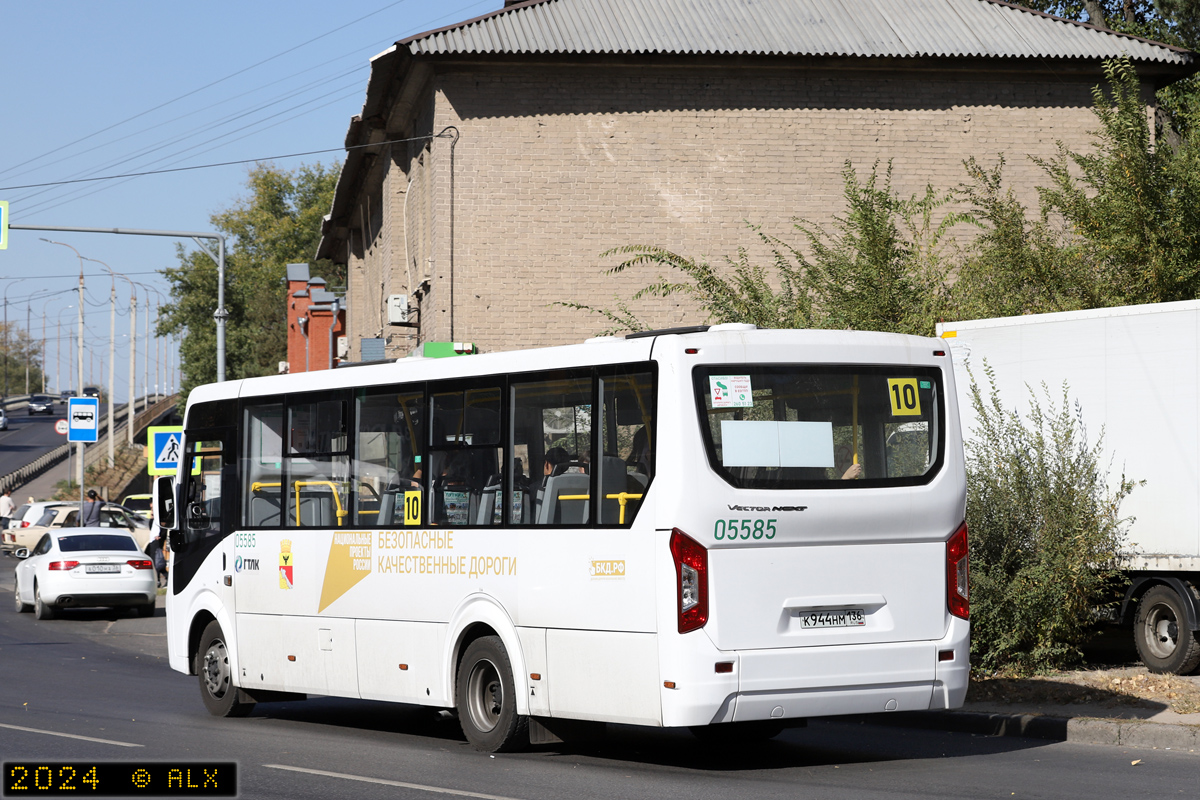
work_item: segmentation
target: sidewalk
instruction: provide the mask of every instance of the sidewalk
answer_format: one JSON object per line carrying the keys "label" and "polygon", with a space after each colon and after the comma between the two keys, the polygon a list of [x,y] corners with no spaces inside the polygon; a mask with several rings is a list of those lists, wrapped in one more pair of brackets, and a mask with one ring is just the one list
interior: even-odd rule
{"label": "sidewalk", "polygon": [[[872,723],[998,736],[1013,736],[1082,743],[1126,746],[1200,753],[1200,710],[1193,711],[1192,693],[1200,697],[1200,676],[1152,676],[1141,666],[1126,666],[1065,674],[1062,681],[1055,677],[1013,684],[1047,684],[1042,696],[970,699],[962,709],[951,711],[909,712],[868,718]],[[1167,701],[1135,697],[1120,687],[1130,685],[1167,687]],[[975,684],[970,696],[986,695]],[[1189,710],[1183,713],[1172,708],[1173,704]],[[1074,683],[1070,680],[1087,680],[1088,684]],[[1114,690],[1108,690],[1097,684],[1111,685]],[[1019,688],[1010,694],[1021,695]],[[1004,694],[1003,688],[994,694]]]}

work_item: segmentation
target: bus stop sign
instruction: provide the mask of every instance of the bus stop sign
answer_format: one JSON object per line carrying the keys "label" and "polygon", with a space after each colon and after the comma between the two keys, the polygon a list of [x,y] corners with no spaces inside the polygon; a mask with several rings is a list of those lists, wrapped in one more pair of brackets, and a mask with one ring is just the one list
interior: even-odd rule
{"label": "bus stop sign", "polygon": [[95,443],[98,438],[99,410],[99,399],[88,397],[75,397],[68,400],[68,441],[73,442]]}

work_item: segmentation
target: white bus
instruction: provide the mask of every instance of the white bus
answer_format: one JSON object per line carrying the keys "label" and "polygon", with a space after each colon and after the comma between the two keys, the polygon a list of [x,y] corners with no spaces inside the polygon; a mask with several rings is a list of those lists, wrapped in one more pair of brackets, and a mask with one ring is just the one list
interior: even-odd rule
{"label": "white bus", "polygon": [[969,671],[965,473],[951,360],[940,340],[879,333],[760,330],[746,324],[597,338],[578,345],[454,358],[425,358],[201,386],[191,393],[185,419],[183,469],[155,487],[173,550],[167,606],[170,665],[198,677],[204,704],[215,715],[237,716],[264,702],[316,694],[455,708],[468,741],[484,751],[512,750],[588,722],[691,727],[698,736],[724,740],[766,737],[817,716],[958,707],[963,703]]}

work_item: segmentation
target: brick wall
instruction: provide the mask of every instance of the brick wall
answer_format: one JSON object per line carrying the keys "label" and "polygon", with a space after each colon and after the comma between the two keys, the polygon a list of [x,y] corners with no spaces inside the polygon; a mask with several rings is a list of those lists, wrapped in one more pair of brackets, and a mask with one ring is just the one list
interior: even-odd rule
{"label": "brick wall", "polygon": [[[998,72],[989,74],[801,69],[711,69],[493,65],[438,72],[423,107],[433,133],[453,124],[462,136],[454,149],[453,332],[450,325],[449,142],[443,138],[386,160],[387,175],[369,201],[384,204],[381,226],[372,226],[366,256],[351,257],[351,343],[380,329],[376,304],[389,292],[416,291],[423,260],[430,287],[422,299],[421,339],[473,341],[486,351],[577,342],[607,326],[602,319],[552,304],[563,301],[610,307],[659,275],[653,268],[611,277],[603,272],[619,260],[599,253],[625,244],[653,244],[717,263],[744,245],[761,256],[745,220],[798,245],[791,218],[799,216],[828,229],[843,210],[841,170],[848,159],[863,177],[875,161],[893,160],[893,184],[903,195],[922,192],[927,183],[946,190],[965,180],[962,160],[972,154],[991,165],[1001,152],[1007,156],[1006,183],[1033,209],[1042,173],[1027,155],[1053,156],[1057,139],[1083,149],[1095,124],[1090,91],[1097,79]],[[655,327],[705,322],[691,302],[674,298],[635,304],[639,317]],[[414,340],[387,326],[398,356]]]}

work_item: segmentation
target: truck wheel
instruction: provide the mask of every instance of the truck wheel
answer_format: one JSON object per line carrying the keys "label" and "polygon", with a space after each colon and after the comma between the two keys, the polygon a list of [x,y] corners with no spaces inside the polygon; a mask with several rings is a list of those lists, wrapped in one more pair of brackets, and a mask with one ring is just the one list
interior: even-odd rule
{"label": "truck wheel", "polygon": [[1149,589],[1139,602],[1134,624],[1134,638],[1140,658],[1152,673],[1186,674],[1200,664],[1200,641],[1188,627],[1183,601],[1173,589],[1167,586],[1160,585]]}
{"label": "truck wheel", "polygon": [[200,640],[200,647],[196,656],[196,664],[202,699],[211,715],[225,717],[244,717],[253,710],[255,703],[238,701],[238,688],[233,685],[228,653],[221,627],[215,620],[206,626]]}
{"label": "truck wheel", "polygon": [[39,620],[45,620],[54,619],[57,613],[56,607],[43,601],[40,592],[40,587],[35,583],[34,589],[35,599],[35,617]]}
{"label": "truck wheel", "polygon": [[516,693],[510,660],[501,640],[496,636],[487,636],[476,640],[467,647],[460,664],[456,682],[456,703],[461,727],[468,741],[479,750],[486,752],[509,752],[525,749],[529,745],[528,718],[516,712]]}

